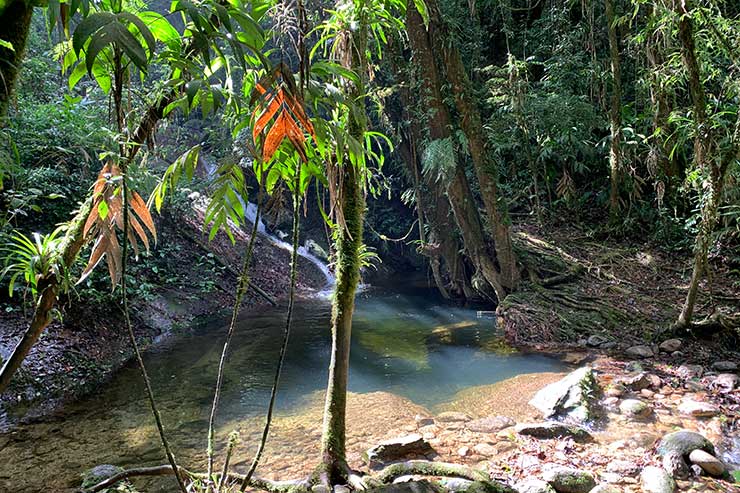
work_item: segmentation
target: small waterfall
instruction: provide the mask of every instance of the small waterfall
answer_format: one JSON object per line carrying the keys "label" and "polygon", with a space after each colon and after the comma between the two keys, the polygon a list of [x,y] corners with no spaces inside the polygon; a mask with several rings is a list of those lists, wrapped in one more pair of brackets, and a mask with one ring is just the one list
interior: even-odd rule
{"label": "small waterfall", "polygon": [[[326,285],[318,294],[325,297],[331,294],[336,279],[326,263],[311,253],[303,246],[299,246],[297,254],[312,263],[319,269],[326,279]],[[257,227],[257,232],[275,246],[292,253],[293,248],[291,244],[269,233],[262,219],[260,217]],[[251,202],[245,202],[241,196],[237,196],[245,211],[245,218],[253,225],[257,216],[257,205]],[[216,167],[208,161],[202,159],[201,162],[205,169],[208,178],[212,178],[216,171]]]}

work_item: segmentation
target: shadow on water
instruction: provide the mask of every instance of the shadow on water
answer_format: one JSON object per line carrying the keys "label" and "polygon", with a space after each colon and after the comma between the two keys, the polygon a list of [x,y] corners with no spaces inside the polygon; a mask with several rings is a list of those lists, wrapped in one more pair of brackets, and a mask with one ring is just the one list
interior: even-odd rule
{"label": "shadow on water", "polygon": [[[476,310],[445,306],[426,291],[402,294],[372,288],[359,295],[354,326],[350,383],[350,391],[360,393],[387,391],[429,408],[451,399],[455,393],[469,387],[494,383],[519,374],[562,370],[562,363],[541,355],[519,353],[503,345],[492,318],[477,318]],[[63,490],[76,482],[82,470],[104,462],[125,466],[160,463],[161,454],[136,366],[128,364],[98,394],[67,406],[57,417],[38,423],[21,425],[0,436],[0,491],[10,490],[14,478],[32,469],[38,473],[26,477],[28,488],[20,491]],[[192,329],[147,353],[145,358],[164,417],[180,454],[200,462],[217,365],[225,330],[223,321],[215,321]],[[254,310],[241,318],[226,370],[219,417],[224,426],[241,426],[244,440],[256,439],[268,398],[285,318],[283,307]],[[328,301],[313,299],[299,302],[276,406],[281,417],[301,413],[310,400],[324,389],[330,352],[329,322],[330,308]]]}

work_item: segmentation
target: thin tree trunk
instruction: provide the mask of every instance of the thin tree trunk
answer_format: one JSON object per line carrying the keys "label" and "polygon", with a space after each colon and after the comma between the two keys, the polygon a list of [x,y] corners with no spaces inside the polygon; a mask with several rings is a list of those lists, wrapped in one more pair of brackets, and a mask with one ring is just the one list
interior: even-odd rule
{"label": "thin tree trunk", "polygon": [[[363,170],[358,170],[348,157],[341,171],[339,205],[343,220],[337,225],[336,254],[336,282],[332,304],[332,315],[331,326],[332,346],[323,422],[321,450],[321,467],[324,483],[337,484],[349,475],[346,459],[346,407],[352,321],[356,289],[360,279],[360,254],[363,243],[363,233],[365,206],[363,187]],[[349,68],[359,75],[361,82],[366,76],[365,51],[367,32],[365,13],[361,7],[356,5],[360,18],[356,19],[358,28],[351,33]],[[348,132],[361,143],[366,127],[363,82],[350,86],[348,98],[359,103],[360,110],[351,112]]]}
{"label": "thin tree trunk", "polygon": [[609,161],[610,183],[609,206],[610,221],[618,220],[620,210],[619,191],[621,180],[622,159],[621,146],[622,135],[621,124],[621,97],[622,99],[620,58],[619,49],[619,42],[615,20],[614,5],[613,0],[605,0],[605,7],[608,32],[610,59],[611,81],[611,97],[609,114],[610,126],[610,139]]}
{"label": "thin tree trunk", "polygon": [[685,5],[678,6],[679,24],[679,37],[682,61],[688,77],[689,89],[693,106],[695,131],[694,146],[694,165],[702,176],[705,197],[701,210],[701,223],[695,240],[693,269],[685,301],[677,322],[677,327],[687,327],[691,325],[700,281],[704,275],[713,233],[719,218],[719,207],[722,194],[724,176],[730,163],[724,159],[708,159],[709,149],[712,144],[712,136],[707,128],[706,97],[701,79],[701,71],[696,54],[692,19]]}
{"label": "thin tree trunk", "polygon": [[460,127],[466,136],[471,157],[492,233],[497,265],[498,279],[492,283],[500,285],[496,292],[499,302],[505,297],[506,293],[516,288],[520,277],[512,244],[510,230],[510,222],[507,205],[498,193],[498,180],[496,164],[486,149],[481,116],[474,98],[470,82],[457,47],[452,44],[437,4],[432,0],[428,2],[429,8],[429,37],[434,41],[433,48],[441,54],[446,74],[460,119]]}
{"label": "thin tree trunk", "polygon": [[9,108],[24,55],[34,7],[32,2],[24,0],[11,0],[0,13],[0,40],[7,41],[13,46],[13,50],[0,46],[0,127],[2,127]]}

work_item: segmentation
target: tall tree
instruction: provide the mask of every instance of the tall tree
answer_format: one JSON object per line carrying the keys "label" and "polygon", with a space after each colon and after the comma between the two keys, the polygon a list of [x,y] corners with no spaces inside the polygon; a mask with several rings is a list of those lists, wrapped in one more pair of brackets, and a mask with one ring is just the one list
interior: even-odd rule
{"label": "tall tree", "polygon": [[431,18],[429,31],[425,27],[424,22],[413,1],[408,1],[406,24],[415,64],[418,69],[422,90],[420,99],[421,107],[426,109],[427,147],[433,145],[444,146],[444,152],[452,162],[449,169],[441,170],[446,176],[442,177],[455,220],[460,230],[467,255],[476,270],[473,280],[473,286],[484,294],[493,290],[499,299],[504,296],[506,290],[501,280],[501,275],[495,263],[496,252],[487,240],[480,215],[466,175],[463,163],[457,156],[454,149],[452,119],[441,92],[441,80],[437,67],[433,45]]}
{"label": "tall tree", "polygon": [[730,152],[726,158],[711,156],[715,141],[708,121],[706,96],[702,78],[700,62],[697,56],[694,30],[693,9],[689,2],[677,2],[676,6],[678,19],[678,36],[681,49],[681,57],[688,80],[688,86],[693,108],[694,141],[693,156],[694,166],[701,176],[701,192],[704,196],[700,212],[701,219],[694,246],[694,259],[692,273],[685,301],[677,321],[677,327],[687,327],[691,325],[700,282],[706,270],[706,265],[713,234],[719,219],[719,207],[722,196],[725,174],[735,156],[735,152]]}
{"label": "tall tree", "polygon": [[611,92],[609,113],[610,129],[609,169],[610,179],[609,208],[611,221],[618,219],[620,207],[619,196],[619,189],[621,180],[622,158],[621,142],[622,138],[621,104],[622,96],[619,42],[614,5],[614,0],[605,0],[605,14],[608,31],[610,67],[611,77]]}
{"label": "tall tree", "polygon": [[[365,209],[364,186],[364,169],[359,169],[355,160],[346,155],[337,174],[336,193],[332,194],[337,202],[338,220],[334,231],[336,255],[336,282],[332,303],[331,333],[332,347],[325,404],[321,448],[321,469],[325,483],[338,484],[340,478],[347,478],[349,471],[346,460],[346,407],[352,322],[356,290],[359,283]],[[358,76],[354,82],[347,81],[347,99],[359,107],[349,112],[347,130],[348,136],[362,143],[367,126],[365,108],[365,90],[364,81],[367,72],[366,49],[368,30],[367,6],[364,0],[354,0],[349,6],[353,13],[354,30],[347,24],[337,38],[336,42],[342,64]],[[347,7],[344,1],[340,0],[339,4]]]}
{"label": "tall tree", "polygon": [[0,0],[0,44],[0,127],[7,114],[12,97],[24,54],[34,8],[32,2],[28,0]]}
{"label": "tall tree", "polygon": [[482,120],[473,89],[459,51],[451,36],[438,5],[434,0],[430,0],[428,4],[429,20],[429,31],[437,61],[441,64],[440,71],[446,76],[460,120],[459,124],[466,137],[470,154],[492,235],[496,266],[495,273],[490,274],[496,279],[485,279],[492,283],[499,301],[503,299],[507,293],[516,288],[520,276],[511,239],[507,202],[499,195],[497,165],[487,148]]}

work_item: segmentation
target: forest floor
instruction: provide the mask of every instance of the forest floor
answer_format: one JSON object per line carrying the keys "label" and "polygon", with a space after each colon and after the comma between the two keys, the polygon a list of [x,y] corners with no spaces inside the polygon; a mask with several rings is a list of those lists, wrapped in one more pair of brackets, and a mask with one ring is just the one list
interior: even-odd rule
{"label": "forest floor", "polygon": [[[498,309],[498,322],[509,340],[518,346],[528,346],[539,350],[589,347],[596,351],[619,356],[631,347],[647,345],[655,357],[667,363],[686,363],[709,364],[718,360],[740,360],[738,345],[740,338],[737,331],[719,331],[715,333],[675,333],[670,329],[677,319],[686,295],[693,259],[690,255],[669,253],[648,244],[594,237],[588,230],[567,224],[539,227],[532,222],[514,226],[515,247],[532,275],[523,281],[522,289],[507,297]],[[711,284],[705,279],[701,284],[694,317],[697,322],[718,313],[733,315],[740,313],[740,266],[731,264],[738,260],[713,255],[710,259]],[[674,337],[681,337],[691,342],[691,351],[679,351],[675,354],[658,351],[658,343]]]}
{"label": "forest floor", "polygon": [[[203,217],[199,214],[163,217],[159,222],[159,240],[154,255],[158,256],[145,271],[136,272],[137,288],[148,284],[152,290],[135,290],[131,302],[134,327],[138,342],[143,348],[214,317],[222,317],[232,308],[238,272],[248,235],[240,233],[234,246],[222,232],[210,244],[201,227]],[[133,356],[119,301],[105,294],[108,281],[103,279],[98,283],[100,300],[81,304],[69,299],[62,302],[63,320],[52,322],[31,351],[7,391],[0,398],[0,430],[18,418],[30,419],[54,411],[63,403],[93,392]],[[274,301],[283,302],[288,292],[290,254],[258,235],[251,273],[252,282]],[[8,356],[28,326],[31,308],[0,312],[0,361]],[[303,296],[325,288],[325,277],[313,264],[300,257],[299,264],[298,289]],[[256,306],[270,301],[250,288],[242,306]]]}

